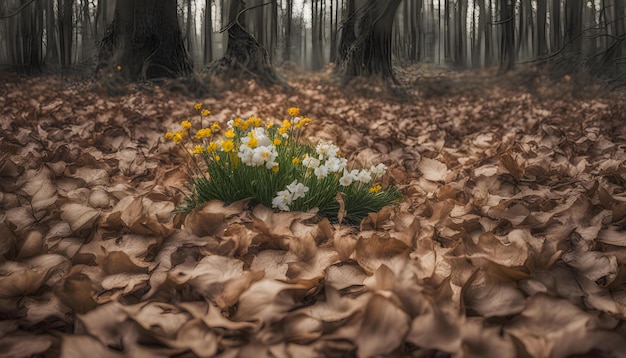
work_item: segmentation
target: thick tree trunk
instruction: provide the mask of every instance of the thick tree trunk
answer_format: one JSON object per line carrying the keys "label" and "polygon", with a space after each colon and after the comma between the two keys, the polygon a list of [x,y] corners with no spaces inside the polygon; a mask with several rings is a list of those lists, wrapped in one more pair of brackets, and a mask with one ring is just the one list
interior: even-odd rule
{"label": "thick tree trunk", "polygon": [[176,77],[187,74],[192,71],[192,66],[184,47],[176,11],[176,0],[118,0],[116,7],[113,21],[106,36],[101,43],[98,59],[97,72],[105,70],[113,71],[117,66],[121,66],[120,75],[126,79],[133,80],[167,77]]}
{"label": "thick tree trunk", "polygon": [[[342,73],[348,79],[357,76],[379,76],[383,79],[397,82],[394,76],[392,66],[392,29],[396,11],[402,0],[392,0],[385,2],[368,0],[367,4],[361,9],[356,26],[359,35],[353,43],[347,48],[347,52],[342,55]],[[344,28],[348,26],[344,22]]]}
{"label": "thick tree trunk", "polygon": [[239,78],[244,75],[247,79],[251,77],[261,84],[268,86],[271,85],[280,85],[284,87],[288,87],[283,81],[279,79],[271,65],[267,51],[259,43],[244,27],[245,21],[245,13],[242,0],[232,0],[230,3],[229,14],[228,37],[228,43],[226,52],[222,58],[212,67],[212,72],[221,77],[227,79]]}

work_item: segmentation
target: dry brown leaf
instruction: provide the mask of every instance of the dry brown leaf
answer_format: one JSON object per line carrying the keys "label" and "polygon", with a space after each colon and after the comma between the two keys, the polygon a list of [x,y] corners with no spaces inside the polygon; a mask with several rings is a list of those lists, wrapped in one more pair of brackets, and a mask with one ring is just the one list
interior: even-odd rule
{"label": "dry brown leaf", "polygon": [[436,182],[445,181],[448,173],[448,169],[446,165],[438,160],[422,157],[417,167],[421,171],[424,178],[430,181]]}
{"label": "dry brown leaf", "polygon": [[70,225],[71,229],[75,232],[88,228],[93,225],[99,216],[100,212],[90,207],[75,203],[69,203],[61,206],[61,218]]}
{"label": "dry brown leaf", "polygon": [[355,252],[355,257],[360,266],[370,273],[374,272],[383,264],[390,268],[395,272],[403,267],[408,259],[409,247],[403,242],[393,238],[376,233],[370,237],[361,236],[357,241]]}
{"label": "dry brown leaf", "polygon": [[357,357],[369,357],[389,354],[400,347],[410,329],[410,321],[408,316],[405,312],[383,296],[375,294],[369,300],[365,308],[363,322],[355,343],[357,347]]}

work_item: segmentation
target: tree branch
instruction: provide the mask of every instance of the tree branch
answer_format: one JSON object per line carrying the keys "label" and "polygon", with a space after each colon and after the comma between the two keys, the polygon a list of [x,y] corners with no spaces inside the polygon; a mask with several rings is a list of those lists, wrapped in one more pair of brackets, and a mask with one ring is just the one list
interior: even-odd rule
{"label": "tree branch", "polygon": [[30,0],[19,8],[14,12],[10,14],[6,15],[0,16],[0,20],[9,18],[17,15],[18,14],[25,8],[36,0]]}

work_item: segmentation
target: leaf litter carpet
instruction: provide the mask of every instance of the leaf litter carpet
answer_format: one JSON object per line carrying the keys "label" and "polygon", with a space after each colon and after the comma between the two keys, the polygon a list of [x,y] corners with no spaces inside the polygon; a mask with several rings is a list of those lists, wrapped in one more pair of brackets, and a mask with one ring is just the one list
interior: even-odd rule
{"label": "leaf litter carpet", "polygon": [[[626,356],[626,141],[624,96],[617,93],[588,94],[567,81],[514,87],[511,78],[489,83],[465,75],[446,86],[445,79],[425,78],[415,89],[427,88],[408,101],[398,102],[371,88],[369,93],[357,93],[353,88],[339,89],[314,79],[293,81],[296,91],[287,95],[257,88],[222,93],[221,98],[193,98],[147,85],[117,97],[104,96],[85,83],[70,84],[55,77],[18,79],[3,78],[0,90],[0,351],[4,357],[42,356],[47,357],[374,357],[507,357]],[[165,131],[192,117],[196,101],[212,111],[211,119],[223,124],[233,116],[257,115],[282,121],[289,106],[297,106],[315,122],[306,130],[310,140],[332,140],[354,162],[364,166],[383,162],[391,168],[385,182],[401,186],[405,196],[401,204],[371,215],[357,228],[328,223],[311,213],[279,213],[241,201],[228,206],[212,201],[187,216],[172,214],[184,187],[188,157],[173,144],[162,140]]]}

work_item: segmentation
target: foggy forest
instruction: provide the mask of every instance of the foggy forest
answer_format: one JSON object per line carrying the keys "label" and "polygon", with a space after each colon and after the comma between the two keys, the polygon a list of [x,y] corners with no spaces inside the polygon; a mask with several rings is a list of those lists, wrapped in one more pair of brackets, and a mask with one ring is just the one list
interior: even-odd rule
{"label": "foggy forest", "polygon": [[0,0],[0,357],[626,357],[626,1],[620,0]]}

